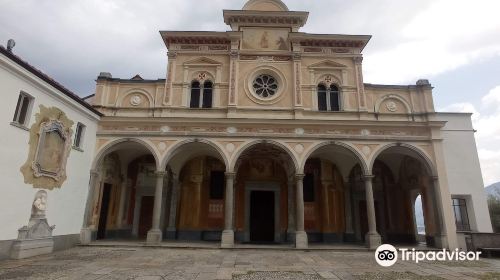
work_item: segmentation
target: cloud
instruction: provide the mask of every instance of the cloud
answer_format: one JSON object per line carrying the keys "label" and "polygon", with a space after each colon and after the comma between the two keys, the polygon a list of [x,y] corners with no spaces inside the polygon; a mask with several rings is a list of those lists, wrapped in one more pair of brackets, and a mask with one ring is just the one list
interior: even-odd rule
{"label": "cloud", "polygon": [[[247,0],[215,0],[211,1],[177,0],[154,0],[144,1],[122,0],[54,0],[48,1],[26,0],[0,0],[0,43],[12,37],[17,41],[16,52],[81,95],[93,93],[95,84],[93,80],[102,71],[109,71],[116,77],[128,78],[138,73],[147,78],[161,78],[165,76],[166,50],[157,30],[229,30],[223,22],[222,9],[240,9]],[[293,10],[304,10],[310,12],[308,23],[301,31],[314,33],[369,34],[374,36],[365,51],[365,81],[373,83],[414,83],[419,77],[430,77],[466,65],[472,61],[500,54],[500,18],[495,14],[500,8],[500,2],[495,0],[422,0],[418,1],[368,0],[343,1],[339,0],[317,0],[313,1],[287,0],[286,4]]]}
{"label": "cloud", "polygon": [[464,112],[473,113],[472,119],[474,127],[477,131],[476,136],[479,157],[483,174],[483,178],[486,186],[500,181],[500,94],[500,85],[490,90],[481,100],[480,108],[478,111],[472,103],[455,103],[439,110],[440,111],[451,112]]}
{"label": "cloud", "polygon": [[400,41],[380,51],[368,52],[365,61],[365,80],[377,83],[410,83],[421,77],[432,77],[468,64],[477,60],[500,55],[500,18],[496,15],[500,8],[500,1],[490,0],[465,1],[460,0],[439,0],[433,2],[427,9],[416,11],[416,15],[403,24],[398,33],[394,34]]}

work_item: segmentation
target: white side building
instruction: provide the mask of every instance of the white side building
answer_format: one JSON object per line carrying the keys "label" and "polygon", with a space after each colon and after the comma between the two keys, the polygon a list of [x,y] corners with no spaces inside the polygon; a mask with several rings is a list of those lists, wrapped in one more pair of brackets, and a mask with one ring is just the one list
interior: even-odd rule
{"label": "white side building", "polygon": [[0,45],[0,91],[2,95],[2,101],[0,105],[0,130],[3,136],[0,140],[0,175],[2,179],[0,201],[1,208],[0,217],[0,259],[9,258],[13,242],[18,238],[18,229],[28,224],[34,203],[35,194],[43,188],[44,183],[35,186],[25,183],[23,173],[19,170],[27,161],[30,150],[30,129],[36,120],[36,114],[40,112],[41,106],[59,109],[73,124],[71,128],[72,134],[69,139],[71,145],[65,166],[66,178],[60,187],[53,187],[45,188],[48,200],[46,211],[46,215],[49,225],[55,225],[53,236],[55,250],[67,248],[75,245],[78,241],[83,219],[86,198],[88,192],[89,172],[96,142],[96,136],[97,124],[101,114],[74,94]]}
{"label": "white side building", "polygon": [[442,130],[444,152],[444,156],[450,191],[452,198],[452,205],[457,227],[457,235],[458,243],[460,248],[466,248],[466,238],[471,232],[492,233],[492,228],[485,189],[474,135],[475,132],[472,123],[470,113],[439,113],[438,118],[447,123]]}

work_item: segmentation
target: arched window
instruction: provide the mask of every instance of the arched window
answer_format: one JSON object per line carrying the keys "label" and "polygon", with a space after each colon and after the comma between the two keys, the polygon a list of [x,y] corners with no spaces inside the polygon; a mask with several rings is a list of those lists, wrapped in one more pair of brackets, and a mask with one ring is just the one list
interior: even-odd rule
{"label": "arched window", "polygon": [[211,81],[207,81],[202,85],[197,81],[193,81],[191,85],[191,91],[190,108],[212,108],[212,105],[213,85]]}
{"label": "arched window", "polygon": [[203,96],[202,107],[205,108],[212,108],[212,82],[208,81],[207,80],[204,84],[203,89]]}
{"label": "arched window", "polygon": [[200,83],[197,81],[193,81],[191,85],[191,91],[190,108],[200,108],[200,90],[201,92]]}
{"label": "arched window", "polygon": [[338,87],[332,84],[330,87],[329,98],[330,96],[330,110],[333,111],[340,111],[340,93]]}
{"label": "arched window", "polygon": [[340,111],[340,92],[339,88],[335,85],[332,84],[328,89],[324,84],[319,84],[318,87],[318,110],[321,111]]}

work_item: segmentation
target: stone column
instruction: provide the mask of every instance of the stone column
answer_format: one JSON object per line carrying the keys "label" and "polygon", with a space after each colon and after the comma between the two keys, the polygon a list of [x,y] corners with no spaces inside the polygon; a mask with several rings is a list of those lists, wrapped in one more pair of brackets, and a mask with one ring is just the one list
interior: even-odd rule
{"label": "stone column", "polygon": [[123,215],[125,210],[126,194],[128,185],[127,182],[128,182],[127,177],[125,174],[123,177],[122,185],[121,183],[121,188],[119,204],[119,209],[116,221],[117,227],[120,229],[122,227],[123,221]]}
{"label": "stone column", "polygon": [[85,211],[84,214],[84,218],[82,227],[80,235],[80,241],[82,245],[86,245],[90,244],[92,232],[90,227],[91,225],[90,220],[92,216],[94,205],[94,198],[96,189],[99,182],[99,173],[95,170],[90,170],[90,176],[88,192]]}
{"label": "stone column", "polygon": [[176,239],[176,222],[178,205],[180,189],[180,184],[179,179],[177,174],[172,174],[172,190],[170,207],[167,231],[166,235],[167,239]]}
{"label": "stone column", "polygon": [[345,232],[345,241],[354,241],[355,237],[354,236],[353,221],[354,217],[352,213],[351,200],[351,186],[350,186],[348,181],[344,181],[344,189],[345,211],[345,227],[346,225]]}
{"label": "stone column", "polygon": [[[436,216],[437,220],[435,224],[437,226],[436,230],[435,239],[435,246],[439,248],[448,248],[449,246],[448,241],[447,230],[444,222],[446,218],[444,214],[444,208],[442,204],[441,194],[439,182],[439,178],[436,176],[432,176],[430,179],[430,186],[432,189],[431,193],[435,196],[433,201],[435,204],[433,208],[437,211]],[[450,205],[451,208],[451,202]]]}
{"label": "stone column", "polygon": [[366,195],[367,213],[368,220],[369,230],[365,237],[366,245],[367,243],[368,248],[372,249],[376,249],[377,247],[381,245],[381,237],[378,233],[376,227],[376,216],[374,199],[373,192],[373,188],[372,183],[374,176],[370,175],[366,175],[364,178]]}
{"label": "stone column", "polygon": [[287,236],[287,240],[290,241],[294,241],[295,239],[295,205],[294,201],[295,199],[294,186],[294,182],[293,178],[292,178],[288,180],[288,217]]}
{"label": "stone column", "polygon": [[166,173],[165,171],[159,171],[155,173],[156,179],[154,206],[153,212],[152,229],[148,232],[147,237],[147,243],[150,244],[160,243],[162,240],[162,232],[160,228],[160,223],[163,195],[162,196],[163,188],[164,184],[163,184]]}
{"label": "stone column", "polygon": [[296,224],[295,243],[297,249],[304,249],[308,247],[308,238],[304,228],[304,210],[303,187],[303,180],[305,176],[304,174],[297,174],[296,177]]}
{"label": "stone column", "polygon": [[225,226],[222,235],[221,248],[232,248],[234,245],[234,228],[233,224],[234,202],[234,183],[235,173],[226,173],[225,205],[224,204],[225,217],[224,215],[225,222]]}

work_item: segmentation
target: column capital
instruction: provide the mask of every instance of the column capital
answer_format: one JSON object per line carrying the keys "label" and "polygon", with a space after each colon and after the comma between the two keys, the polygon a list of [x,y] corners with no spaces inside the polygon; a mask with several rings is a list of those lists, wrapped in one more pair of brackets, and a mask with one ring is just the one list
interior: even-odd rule
{"label": "column capital", "polygon": [[170,59],[176,59],[177,55],[177,52],[174,52],[171,51],[167,52],[167,57]]}
{"label": "column capital", "polygon": [[371,181],[376,177],[373,175],[362,175],[363,182],[364,181]]}
{"label": "column capital", "polygon": [[432,183],[437,182],[439,181],[439,177],[434,175],[430,176],[429,177],[429,181]]}
{"label": "column capital", "polygon": [[95,169],[91,169],[90,171],[90,175],[93,176],[97,176],[95,177],[99,176],[99,171]]}
{"label": "column capital", "polygon": [[179,181],[179,174],[175,173],[171,173],[171,177],[174,182],[177,181]]}
{"label": "column capital", "polygon": [[296,181],[303,180],[305,176],[305,174],[297,174],[296,173],[295,178]]}
{"label": "column capital", "polygon": [[165,177],[167,174],[167,172],[165,171],[156,171],[155,174],[156,177]]}
{"label": "column capital", "polygon": [[225,175],[226,179],[234,179],[236,177],[236,173],[232,172],[225,172]]}
{"label": "column capital", "polygon": [[363,57],[354,57],[353,59],[355,63],[355,64],[360,65],[361,65],[363,61]]}

